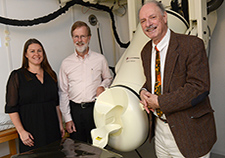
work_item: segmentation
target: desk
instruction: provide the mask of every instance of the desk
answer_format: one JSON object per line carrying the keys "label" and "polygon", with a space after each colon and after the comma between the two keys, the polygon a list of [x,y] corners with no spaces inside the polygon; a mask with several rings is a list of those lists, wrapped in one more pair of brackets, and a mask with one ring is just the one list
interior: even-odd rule
{"label": "desk", "polygon": [[122,158],[122,156],[113,152],[107,150],[92,146],[92,145],[78,141],[70,139],[71,138],[66,138],[52,143],[43,147],[42,147],[35,149],[19,154],[13,155],[12,158],[28,158],[28,157],[32,158],[36,157],[49,158],[63,158],[68,157],[73,158],[71,157],[93,158]]}
{"label": "desk", "polygon": [[3,157],[1,158],[7,158],[13,155],[17,154],[15,139],[19,137],[18,136],[17,132],[15,128],[10,128],[12,129],[8,129],[6,130],[0,131],[0,143],[7,142],[8,140],[9,146],[10,154]]}

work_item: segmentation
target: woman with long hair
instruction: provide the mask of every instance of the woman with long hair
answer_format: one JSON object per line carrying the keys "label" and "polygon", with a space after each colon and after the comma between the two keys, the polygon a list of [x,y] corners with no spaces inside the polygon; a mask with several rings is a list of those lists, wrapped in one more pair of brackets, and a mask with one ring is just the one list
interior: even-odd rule
{"label": "woman with long hair", "polygon": [[58,89],[57,78],[56,74],[52,69],[47,59],[46,53],[42,44],[36,39],[30,39],[25,42],[23,53],[23,59],[21,68],[12,71],[8,80],[6,90],[6,99],[5,112],[8,113],[19,134],[19,149],[20,153],[44,146],[62,138],[65,132],[63,128],[61,112],[60,113],[59,104]]}

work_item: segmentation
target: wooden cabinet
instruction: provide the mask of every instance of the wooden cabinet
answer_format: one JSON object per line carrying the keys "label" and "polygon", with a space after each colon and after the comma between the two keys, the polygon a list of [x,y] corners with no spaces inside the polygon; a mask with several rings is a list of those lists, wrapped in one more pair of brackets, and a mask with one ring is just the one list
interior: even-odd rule
{"label": "wooden cabinet", "polygon": [[8,129],[6,130],[0,131],[0,143],[7,142],[7,140],[9,144],[9,148],[10,154],[2,157],[0,158],[9,158],[13,155],[17,154],[16,144],[15,139],[18,138],[18,134],[15,128],[10,128],[12,129]]}

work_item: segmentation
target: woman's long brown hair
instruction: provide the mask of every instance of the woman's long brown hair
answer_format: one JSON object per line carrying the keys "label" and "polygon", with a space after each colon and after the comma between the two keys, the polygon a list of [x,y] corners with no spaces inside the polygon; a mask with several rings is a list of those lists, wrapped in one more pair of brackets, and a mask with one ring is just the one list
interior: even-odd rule
{"label": "woman's long brown hair", "polygon": [[47,59],[46,53],[42,44],[41,43],[41,42],[34,38],[30,39],[28,39],[24,45],[23,54],[23,59],[21,68],[28,69],[29,67],[29,65],[28,60],[26,56],[27,50],[29,46],[29,45],[34,44],[38,44],[42,47],[43,53],[43,61],[41,62],[41,66],[43,69],[45,71],[50,75],[55,82],[57,82],[57,77],[55,73],[52,69]]}

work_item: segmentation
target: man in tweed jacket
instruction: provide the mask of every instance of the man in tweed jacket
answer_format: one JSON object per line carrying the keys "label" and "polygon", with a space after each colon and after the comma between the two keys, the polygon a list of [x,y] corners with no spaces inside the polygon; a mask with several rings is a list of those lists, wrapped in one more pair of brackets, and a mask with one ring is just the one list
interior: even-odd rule
{"label": "man in tweed jacket", "polygon": [[[216,141],[216,132],[213,111],[211,107],[208,95],[210,87],[210,81],[208,60],[206,54],[203,41],[197,37],[178,34],[167,28],[167,14],[161,4],[155,1],[144,4],[139,13],[140,22],[144,33],[151,39],[144,47],[141,54],[146,81],[143,86],[140,92],[141,102],[148,113],[150,118],[150,140],[155,135],[155,147],[157,157],[179,157],[196,158],[201,157],[205,158],[209,157],[211,148]],[[156,52],[155,47],[156,45],[160,52],[161,67],[162,93],[160,96],[154,94],[155,72],[155,56]],[[163,116],[159,118],[154,110],[161,109]]]}

